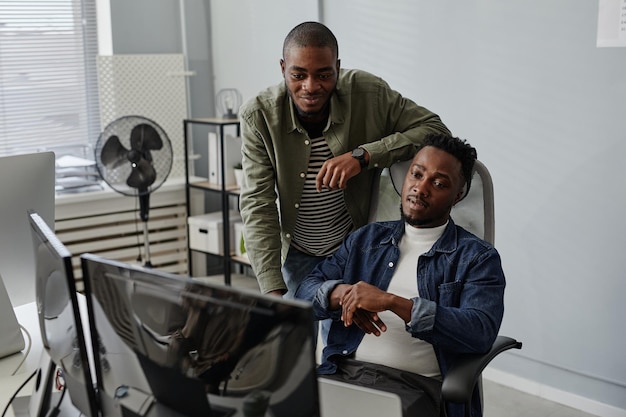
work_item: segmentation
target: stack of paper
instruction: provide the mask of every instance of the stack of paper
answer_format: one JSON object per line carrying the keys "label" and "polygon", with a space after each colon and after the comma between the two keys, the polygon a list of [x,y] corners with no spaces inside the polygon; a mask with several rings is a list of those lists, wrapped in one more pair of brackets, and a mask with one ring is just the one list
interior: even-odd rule
{"label": "stack of paper", "polygon": [[102,190],[99,173],[97,173],[96,164],[94,160],[68,155],[64,155],[56,158],[55,169],[55,189],[57,193],[70,192],[79,192],[95,190]]}

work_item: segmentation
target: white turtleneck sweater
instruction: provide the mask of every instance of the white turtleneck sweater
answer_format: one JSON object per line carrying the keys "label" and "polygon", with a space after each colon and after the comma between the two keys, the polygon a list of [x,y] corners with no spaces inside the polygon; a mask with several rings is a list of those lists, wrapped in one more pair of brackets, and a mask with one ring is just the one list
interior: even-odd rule
{"label": "white turtleneck sweater", "polygon": [[[378,337],[369,334],[365,336],[356,353],[356,359],[381,364],[431,377],[441,377],[436,357],[432,345],[419,339],[413,337],[406,331],[404,321],[391,311],[379,312],[380,317],[387,326],[387,330]],[[400,255],[397,266],[387,291],[396,295],[409,299],[419,296],[417,285],[417,266],[420,255],[429,251],[438,238],[443,234],[446,224],[433,228],[418,228],[405,224],[405,233],[399,245]]]}

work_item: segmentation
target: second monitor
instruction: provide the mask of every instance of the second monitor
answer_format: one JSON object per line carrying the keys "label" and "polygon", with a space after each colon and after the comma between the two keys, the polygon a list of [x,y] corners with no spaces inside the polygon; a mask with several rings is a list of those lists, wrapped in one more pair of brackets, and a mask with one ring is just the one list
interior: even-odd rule
{"label": "second monitor", "polygon": [[309,304],[229,287],[211,285],[159,271],[108,260],[94,255],[86,254],[81,256],[95,357],[97,383],[104,415],[121,415],[148,416],[152,415],[209,416],[242,416],[319,417],[318,391],[315,367],[313,314]]}

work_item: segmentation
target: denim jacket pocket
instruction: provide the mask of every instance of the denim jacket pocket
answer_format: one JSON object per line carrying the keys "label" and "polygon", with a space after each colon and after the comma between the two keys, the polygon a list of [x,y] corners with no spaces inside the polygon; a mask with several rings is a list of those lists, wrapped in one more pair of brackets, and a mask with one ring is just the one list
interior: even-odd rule
{"label": "denim jacket pocket", "polygon": [[460,281],[451,282],[440,284],[438,288],[439,292],[439,297],[438,304],[442,306],[451,307],[455,307],[459,305],[461,292],[463,288],[463,283]]}

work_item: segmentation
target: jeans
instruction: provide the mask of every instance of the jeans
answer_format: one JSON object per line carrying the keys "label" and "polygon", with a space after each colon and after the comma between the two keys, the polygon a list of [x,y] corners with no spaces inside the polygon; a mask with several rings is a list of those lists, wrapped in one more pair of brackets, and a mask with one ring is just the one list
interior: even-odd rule
{"label": "jeans", "polygon": [[286,259],[282,267],[283,278],[289,291],[283,296],[286,298],[294,298],[297,289],[302,281],[315,267],[318,263],[325,259],[325,257],[319,257],[306,254],[290,246]]}
{"label": "jeans", "polygon": [[[290,246],[286,259],[282,267],[283,278],[287,286],[288,290],[283,298],[294,298],[297,289],[305,277],[314,269],[317,264],[327,258],[316,256],[306,254]],[[321,323],[321,341],[326,344],[327,334],[330,327],[331,320],[323,320]],[[315,332],[316,336],[318,332],[317,320]]]}

